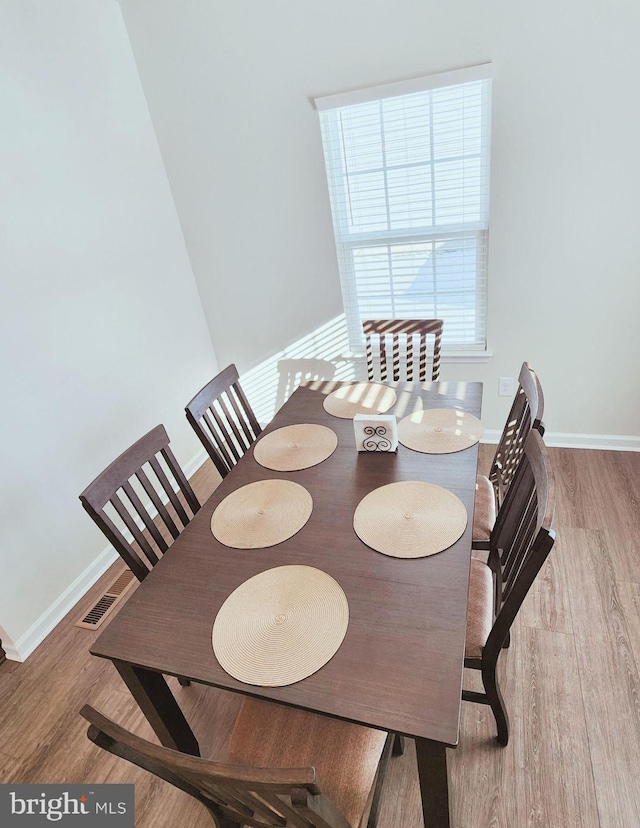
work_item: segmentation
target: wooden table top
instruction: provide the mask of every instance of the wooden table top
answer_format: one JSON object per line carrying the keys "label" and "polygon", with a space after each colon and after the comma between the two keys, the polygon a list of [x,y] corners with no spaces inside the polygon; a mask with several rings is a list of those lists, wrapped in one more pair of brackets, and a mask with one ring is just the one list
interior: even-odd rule
{"label": "wooden table top", "polygon": [[[319,383],[297,389],[263,433],[297,422],[318,423],[332,428],[340,438],[335,453],[320,465],[301,471],[278,473],[258,465],[250,448],[95,642],[92,654],[359,723],[451,745],[457,745],[462,681],[477,454],[478,445],[456,454],[426,455],[399,446],[397,455],[356,453],[352,421],[333,417],[322,409],[323,396],[337,385]],[[326,571],[341,585],[349,601],[350,621],[344,642],[334,657],[315,674],[295,684],[278,688],[248,686],[234,679],[219,666],[212,649],[212,626],[219,608],[233,590],[256,573],[285,564],[306,564]],[[465,534],[447,551],[425,558],[408,560],[388,557],[369,549],[353,532],[353,513],[360,500],[375,487],[400,480],[423,480],[441,485],[455,493],[465,505],[469,518]],[[309,522],[298,534],[273,548],[238,551],[220,544],[211,534],[210,521],[214,509],[229,492],[256,480],[282,477],[306,486],[315,503]],[[389,383],[398,390],[398,404],[390,411],[400,418],[418,407],[459,407],[476,416],[481,415],[482,383]]]}

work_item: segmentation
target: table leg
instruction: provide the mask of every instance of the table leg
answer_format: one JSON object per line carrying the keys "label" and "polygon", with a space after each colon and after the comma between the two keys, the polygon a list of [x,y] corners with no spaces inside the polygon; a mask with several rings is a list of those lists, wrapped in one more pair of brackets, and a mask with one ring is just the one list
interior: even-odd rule
{"label": "table leg", "polygon": [[450,828],[448,785],[446,754],[446,749],[443,744],[419,738],[415,738],[416,752],[424,822],[425,828]]}
{"label": "table leg", "polygon": [[154,731],[162,745],[191,755],[200,756],[199,745],[184,715],[161,673],[137,667],[125,662],[113,660],[114,665]]}

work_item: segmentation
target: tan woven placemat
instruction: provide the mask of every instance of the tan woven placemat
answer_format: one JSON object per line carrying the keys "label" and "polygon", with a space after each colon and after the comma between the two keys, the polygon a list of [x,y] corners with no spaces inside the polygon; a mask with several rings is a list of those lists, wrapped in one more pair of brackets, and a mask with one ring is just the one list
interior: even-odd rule
{"label": "tan woven placemat", "polygon": [[418,481],[404,481],[386,485],[374,490],[362,499],[354,512],[354,530],[362,541],[375,550],[389,556],[403,558],[416,558],[428,556],[445,550],[461,537],[467,525],[467,512],[459,498],[451,492],[434,484]]}
{"label": "tan woven placemat", "polygon": [[399,421],[398,428],[398,438],[400,443],[408,448],[419,452],[437,454],[457,452],[468,448],[479,441],[483,433],[482,423],[475,416],[458,409],[446,409],[438,408],[415,412]]}
{"label": "tan woven placemat", "polygon": [[211,529],[215,538],[227,546],[242,549],[251,549],[269,547],[284,541],[296,534],[308,522],[313,506],[312,497],[303,486],[288,480],[272,479],[256,482],[246,485],[228,495],[216,508],[211,518]]}
{"label": "tan woven placemat", "polygon": [[326,573],[310,566],[288,565],[264,571],[241,584],[226,600],[216,616],[212,636],[214,653],[223,669],[238,680],[248,684],[263,686],[285,686],[304,679],[324,666],[338,650],[346,634],[349,620],[349,609],[347,599],[340,585]]}
{"label": "tan woven placemat", "polygon": [[254,447],[254,458],[261,466],[278,471],[291,471],[305,469],[316,465],[324,461],[335,451],[338,441],[337,434],[328,427],[316,424],[296,424],[278,429],[262,437]]}
{"label": "tan woven placemat", "polygon": [[351,419],[357,414],[377,414],[386,412],[395,405],[397,398],[394,390],[378,383],[367,383],[363,382],[341,387],[334,391],[325,398],[323,405],[326,411],[335,417]]}

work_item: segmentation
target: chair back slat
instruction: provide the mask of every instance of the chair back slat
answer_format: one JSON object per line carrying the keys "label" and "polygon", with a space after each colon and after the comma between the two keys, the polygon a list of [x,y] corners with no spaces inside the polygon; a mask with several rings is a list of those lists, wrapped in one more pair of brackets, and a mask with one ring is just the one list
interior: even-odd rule
{"label": "chair back slat", "polygon": [[[243,790],[237,786],[226,783],[223,794],[227,796],[232,793],[238,803],[248,809],[250,816],[261,826],[277,826],[281,828],[287,825],[287,819],[284,815],[286,806],[275,794],[270,798],[266,790],[260,790],[259,794],[253,790]],[[271,803],[279,807],[274,808]]]}
{"label": "chair back slat", "polygon": [[231,452],[231,445],[220,435],[224,434],[219,415],[213,407],[209,407],[204,414],[202,420],[205,421],[209,432],[208,437],[217,451],[216,458],[223,464],[224,472],[223,477],[233,467],[239,458],[238,453]]}
{"label": "chair back slat", "polygon": [[236,790],[227,782],[223,787],[208,777],[201,774],[197,775],[188,774],[191,781],[218,803],[227,815],[236,818],[241,814],[244,820],[254,818],[256,810],[262,809],[271,820],[266,823],[262,820],[261,824],[271,825],[275,824],[270,818],[273,814],[256,801],[253,801],[252,797],[246,793]]}
{"label": "chair back slat", "polygon": [[137,479],[139,480],[145,492],[152,502],[165,526],[174,540],[179,536],[180,531],[157,492],[143,468],[141,468],[136,474]]}
{"label": "chair back slat", "polygon": [[[121,455],[90,484],[80,496],[82,505],[139,580],[143,580],[170,545],[158,521],[162,521],[173,539],[177,538],[182,530],[176,523],[176,519],[185,527],[200,508],[197,498],[170,449],[168,436],[163,426],[158,425]],[[157,486],[143,468],[146,464],[152,469],[157,481]],[[161,458],[177,487],[172,484],[158,459]],[[175,513],[175,518],[168,512],[167,501]],[[145,496],[150,500],[148,505],[142,502]]]}
{"label": "chair back slat", "polygon": [[544,429],[542,425],[543,406],[544,404],[542,390],[536,374],[525,361],[521,368],[519,376],[519,385],[496,450],[489,474],[489,479],[493,485],[497,508],[500,509],[523,455],[525,442],[531,428]]}
{"label": "chair back slat", "polygon": [[[270,804],[268,795],[264,790],[256,791],[244,791],[236,786],[226,784],[226,791],[232,790],[237,799],[252,811],[252,817],[258,821],[262,820],[263,824],[271,826],[287,826],[287,820],[284,814],[284,806],[275,808]],[[272,800],[276,805],[281,806],[281,800],[274,794]]]}
{"label": "chair back slat", "polygon": [[195,774],[187,771],[181,771],[186,779],[204,793],[211,797],[222,809],[225,814],[235,820],[241,819],[244,825],[260,828],[309,828],[308,822],[302,819],[289,805],[284,797],[289,796],[291,786],[287,785],[284,789],[278,785],[263,785],[254,783],[242,785],[229,779],[221,780],[208,774],[199,773]]}
{"label": "chair back slat", "polygon": [[253,411],[239,383],[239,377],[235,365],[230,365],[212,380],[190,401],[185,410],[187,418],[221,475],[224,478],[261,433],[261,429]]}
{"label": "chair back slat", "polygon": [[284,825],[289,825],[293,828],[308,828],[309,823],[299,812],[292,807],[281,797],[274,793],[272,793],[266,788],[260,789],[260,795],[271,807],[271,811],[281,814],[284,819]]}
{"label": "chair back slat", "polygon": [[426,362],[427,358],[426,349],[426,336],[420,336],[419,353],[419,375],[420,381],[425,381],[426,377]]}
{"label": "chair back slat", "polygon": [[[347,820],[342,813],[335,805],[332,800],[325,796],[312,796],[306,789],[296,789],[291,791],[291,799],[292,803],[300,814],[305,817],[314,828],[354,828]],[[374,801],[367,823],[368,827],[377,825],[377,806],[374,793]]]}
{"label": "chair back slat", "polygon": [[547,449],[539,432],[533,428],[525,440],[522,459],[503,503],[494,531],[500,578],[502,585],[495,621],[485,647],[485,652],[497,655],[505,639],[521,605],[556,540],[552,525],[555,502],[554,480]]}
{"label": "chair back slat", "polygon": [[414,372],[413,335],[409,336],[407,336],[406,347],[406,378],[409,383],[413,381]]}
{"label": "chair back slat", "polygon": [[509,555],[504,563],[502,580],[503,584],[502,602],[507,600],[514,584],[518,578],[529,553],[536,533],[536,525],[538,513],[536,498],[532,497],[520,525]]}
{"label": "chair back slat", "polygon": [[398,336],[393,337],[392,352],[392,359],[393,377],[394,381],[398,381],[400,378],[400,337]]}
{"label": "chair back slat", "polygon": [[178,519],[182,522],[183,527],[187,525],[190,519],[187,514],[185,509],[168,479],[156,455],[149,460],[149,464],[153,470],[163,490],[169,499],[170,502],[177,515]]}
{"label": "chair back slat", "polygon": [[[233,383],[233,388],[239,405],[242,411],[246,416],[251,433],[254,439],[261,433],[262,429],[251,407],[238,380]],[[238,416],[240,416],[240,412],[238,410]]]}
{"label": "chair back slat", "polygon": [[192,756],[151,743],[127,731],[89,706],[84,706],[80,713],[90,724],[87,737],[98,746],[156,775],[185,792],[203,804],[218,824],[228,823],[256,828],[349,828],[347,821],[339,810],[322,793],[315,770],[311,767],[294,769],[253,768],[246,766],[221,763]]}
{"label": "chair back slat", "polygon": [[[433,338],[433,345],[431,353],[431,381],[439,380],[441,344],[443,321],[438,319],[424,320],[366,320],[362,322],[366,345],[367,376],[369,380],[386,381],[388,376],[387,340],[391,339],[392,378],[396,381],[401,379],[401,357],[404,352],[406,368],[404,376],[409,382],[414,380],[414,338],[418,338],[418,378],[420,382],[427,382],[427,340]],[[374,351],[378,355],[377,375]]]}
{"label": "chair back slat", "polygon": [[[314,828],[352,828],[340,811],[336,809],[332,801],[325,797],[320,800],[316,797],[312,797],[303,789],[293,790],[291,799],[297,810],[308,822]],[[367,825],[376,825],[377,821],[374,816],[373,823],[370,816]]]}
{"label": "chair back slat", "polygon": [[143,522],[146,529],[151,536],[162,553],[164,553],[168,547],[168,543],[166,542],[154,521],[151,518],[148,512],[144,507],[141,501],[130,482],[123,483],[122,489],[131,503],[137,514]]}
{"label": "chair back slat", "polygon": [[370,380],[374,378],[374,366],[373,359],[372,340],[372,336],[365,336],[366,344],[366,359],[367,375]]}
{"label": "chair back slat", "polygon": [[[180,465],[178,463],[171,449],[169,443],[161,450],[161,454],[170,470],[172,475],[179,487],[193,515],[199,510],[200,504]],[[187,523],[190,519],[191,518],[187,518]]]}
{"label": "chair back slat", "polygon": [[242,457],[246,449],[243,439],[225,402],[225,395],[224,393],[208,408],[212,413],[219,430],[219,436],[224,441],[234,457],[236,462]]}
{"label": "chair back slat", "polygon": [[119,554],[126,564],[141,582],[149,571],[149,564],[142,561],[138,553],[123,535],[121,529],[116,526],[104,509],[99,512],[93,512],[91,507],[84,506],[93,520]]}
{"label": "chair back slat", "polygon": [[387,361],[386,350],[386,335],[383,334],[378,337],[379,353],[379,360],[380,380],[384,382],[388,379]]}
{"label": "chair back slat", "polygon": [[525,463],[521,471],[518,475],[518,491],[513,497],[513,501],[518,503],[517,510],[517,520],[505,520],[502,533],[499,537],[506,538],[506,555],[502,558],[503,572],[507,578],[513,568],[513,562],[518,556],[521,547],[529,541],[531,536],[536,530],[536,525],[538,506],[536,489],[529,464]]}
{"label": "chair back slat", "polygon": [[126,507],[118,493],[114,493],[114,495],[109,502],[123,522],[126,527],[133,536],[135,541],[142,551],[151,565],[155,565],[160,560],[138,526],[137,522]]}
{"label": "chair back slat", "polygon": [[251,408],[238,383],[234,383],[229,391],[228,396],[235,414],[236,418],[243,430],[247,443],[247,447],[251,445],[261,430],[259,425]]}

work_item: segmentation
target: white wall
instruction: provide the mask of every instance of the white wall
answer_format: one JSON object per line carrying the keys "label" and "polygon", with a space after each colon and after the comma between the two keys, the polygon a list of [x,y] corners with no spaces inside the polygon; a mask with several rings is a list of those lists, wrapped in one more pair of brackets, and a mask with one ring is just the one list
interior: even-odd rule
{"label": "white wall", "polygon": [[640,107],[636,106],[640,59],[640,6],[631,0],[604,3],[599,0],[543,0],[535,4],[505,0],[436,2],[432,0],[325,0],[319,4],[294,0],[213,2],[209,0],[122,0],[123,11],[220,363],[236,361],[241,369],[251,368],[339,314],[341,303],[317,115],[310,100],[318,96],[489,61],[495,66],[490,250],[489,345],[496,356],[486,366],[445,365],[444,378],[486,380],[484,418],[487,428],[500,428],[510,400],[497,397],[497,377],[515,375],[526,358],[537,368],[547,394],[547,423],[552,432],[639,435],[640,389],[636,319],[640,310],[640,259],[637,242],[640,211]]}
{"label": "white wall", "polygon": [[3,180],[0,189],[1,328],[2,424],[0,590],[0,621],[5,649],[26,653],[53,616],[41,617],[106,547],[106,541],[79,505],[78,494],[119,453],[158,422],[165,422],[178,458],[184,463],[195,455],[199,446],[184,418],[183,406],[217,368],[182,234],[118,5],[112,0],[4,0],[0,5],[0,140]]}

